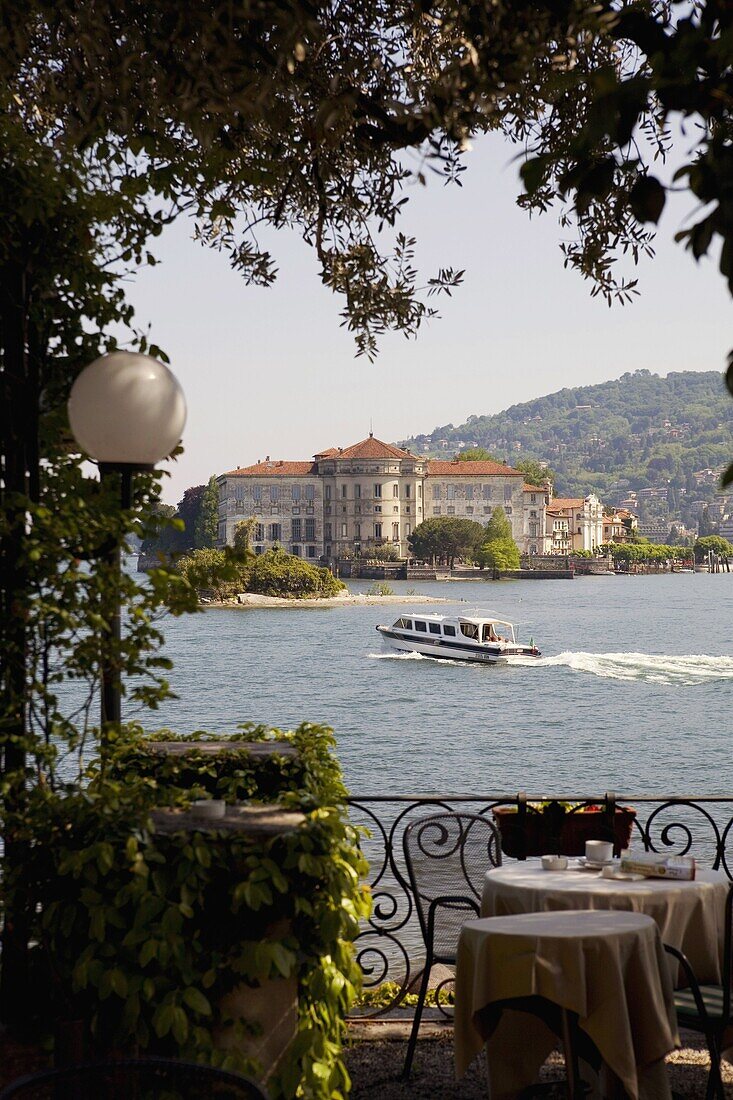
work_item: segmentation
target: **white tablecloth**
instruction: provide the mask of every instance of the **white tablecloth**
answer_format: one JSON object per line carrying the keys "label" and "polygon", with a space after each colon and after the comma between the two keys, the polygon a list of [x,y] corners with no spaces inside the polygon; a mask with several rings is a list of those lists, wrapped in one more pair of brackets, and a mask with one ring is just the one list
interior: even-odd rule
{"label": "white tablecloth", "polygon": [[650,879],[639,882],[615,881],[602,878],[599,873],[574,870],[560,872],[544,871],[538,859],[510,863],[488,871],[485,880],[481,910],[482,916],[501,916],[520,913],[571,910],[619,910],[646,914],[656,922],[664,942],[687,954],[700,983],[720,983],[724,932],[725,904],[730,882],[724,873],[703,869],[698,870],[696,879],[690,882]]}
{"label": "white tablecloth", "polygon": [[559,912],[528,914],[468,921],[463,927],[458,946],[455,989],[455,1041],[456,1073],[460,1077],[486,1041],[492,1100],[512,1100],[533,1081],[556,1040],[553,1031],[539,1016],[500,1004],[518,997],[534,997],[577,1014],[579,1027],[591,1040],[631,1100],[666,1100],[670,1094],[663,1057],[678,1044],[671,983],[658,929],[651,917],[627,912]]}

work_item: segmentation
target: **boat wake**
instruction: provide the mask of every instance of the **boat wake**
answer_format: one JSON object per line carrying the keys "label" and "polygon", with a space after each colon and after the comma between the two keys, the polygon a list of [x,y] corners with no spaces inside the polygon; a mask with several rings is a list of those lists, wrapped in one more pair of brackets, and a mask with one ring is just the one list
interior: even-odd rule
{"label": "boat wake", "polygon": [[558,655],[520,662],[522,666],[536,668],[566,667],[574,671],[616,680],[645,682],[653,684],[694,686],[718,681],[733,680],[733,658],[724,656],[692,655],[659,655],[634,652],[592,653],[582,652],[564,652]]}
{"label": "boat wake", "polygon": [[[674,686],[693,686],[722,681],[733,681],[733,657],[701,655],[660,655],[630,652],[598,653],[568,651],[552,656],[540,658],[517,658],[503,669],[528,669],[567,668],[573,671],[608,679]],[[456,666],[458,662],[431,658],[418,653],[383,652],[368,654],[371,659],[418,661]],[[489,666],[460,662],[461,668],[484,668]]]}

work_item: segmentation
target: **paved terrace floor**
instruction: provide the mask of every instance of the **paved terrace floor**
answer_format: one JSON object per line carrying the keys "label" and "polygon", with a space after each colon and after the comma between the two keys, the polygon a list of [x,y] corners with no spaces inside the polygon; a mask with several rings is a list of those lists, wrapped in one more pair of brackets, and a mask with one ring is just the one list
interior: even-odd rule
{"label": "paved terrace floor", "polygon": [[[452,1041],[452,1029],[443,1025],[424,1023],[416,1052],[412,1078],[408,1084],[399,1080],[404,1060],[409,1024],[400,1022],[374,1022],[350,1024],[351,1038],[346,1060],[352,1079],[351,1100],[443,1100],[487,1100],[487,1084],[482,1059],[476,1060],[462,1081],[456,1082],[454,1076]],[[684,1030],[681,1034],[683,1048],[668,1057],[669,1076],[674,1097],[686,1100],[700,1100],[704,1097],[709,1064],[707,1051],[699,1036]],[[552,1056],[542,1071],[542,1081],[562,1081],[565,1069],[558,1053]],[[733,1100],[733,1066],[723,1061],[723,1073],[727,1100]],[[564,1100],[566,1090],[560,1085],[550,1093],[552,1100]]]}

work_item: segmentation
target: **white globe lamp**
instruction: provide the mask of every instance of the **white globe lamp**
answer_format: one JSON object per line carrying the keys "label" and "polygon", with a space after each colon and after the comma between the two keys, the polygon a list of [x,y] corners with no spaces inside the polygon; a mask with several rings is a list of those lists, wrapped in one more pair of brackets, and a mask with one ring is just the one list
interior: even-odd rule
{"label": "white globe lamp", "polygon": [[96,359],[82,371],[73,384],[68,402],[68,413],[71,430],[81,449],[102,466],[115,469],[139,470],[152,469],[156,463],[170,454],[180,441],[186,419],[186,404],[183,392],[173,373],[161,362],[145,354],[123,351],[116,351]]}

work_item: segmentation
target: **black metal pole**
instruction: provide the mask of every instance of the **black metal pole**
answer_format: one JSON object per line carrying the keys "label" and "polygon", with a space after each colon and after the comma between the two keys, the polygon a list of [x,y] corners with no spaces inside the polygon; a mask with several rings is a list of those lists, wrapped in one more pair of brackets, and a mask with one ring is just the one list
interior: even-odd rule
{"label": "black metal pole", "polygon": [[[110,576],[114,589],[114,603],[102,644],[101,669],[101,725],[103,742],[105,727],[121,723],[121,675],[119,658],[121,638],[121,543],[117,540],[105,553],[105,559],[110,568]],[[129,510],[132,505],[132,484],[133,468],[100,462],[100,476],[103,482],[114,476],[119,479],[119,501],[121,510]]]}

